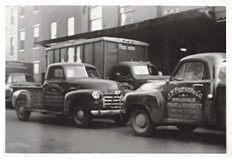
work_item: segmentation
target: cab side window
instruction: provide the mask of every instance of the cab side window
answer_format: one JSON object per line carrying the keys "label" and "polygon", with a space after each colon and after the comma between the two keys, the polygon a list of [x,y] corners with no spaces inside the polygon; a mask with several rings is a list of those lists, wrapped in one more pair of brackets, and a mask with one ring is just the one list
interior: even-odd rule
{"label": "cab side window", "polygon": [[130,69],[127,67],[121,67],[117,69],[117,73],[118,73],[122,76],[126,77],[130,77],[131,76],[130,72],[131,73]]}
{"label": "cab side window", "polygon": [[54,68],[50,68],[48,75],[48,80],[64,80],[65,79],[63,71],[64,70],[60,67],[52,67]]}
{"label": "cab side window", "polygon": [[181,65],[178,70],[174,76],[174,80],[179,81],[191,81],[200,80],[204,79],[204,64],[201,62],[197,62],[198,61],[194,62],[188,62],[181,64]]}

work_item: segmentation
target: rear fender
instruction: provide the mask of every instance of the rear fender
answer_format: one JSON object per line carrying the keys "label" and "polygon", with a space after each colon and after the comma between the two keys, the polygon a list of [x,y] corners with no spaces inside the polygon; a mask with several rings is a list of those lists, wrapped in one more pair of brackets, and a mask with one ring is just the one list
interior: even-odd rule
{"label": "rear fender", "polygon": [[31,92],[27,90],[17,90],[19,91],[15,91],[12,96],[12,104],[15,110],[16,108],[16,104],[17,100],[22,99],[24,102],[26,107],[32,107],[33,103],[33,96]]}
{"label": "rear fender", "polygon": [[101,95],[99,101],[103,96],[103,92],[98,90],[76,90],[74,91],[69,92],[65,95],[64,108],[64,114],[67,115],[68,115],[71,108],[72,103],[75,102],[85,103],[88,110],[89,109],[93,106],[91,105],[95,99],[93,99],[92,93],[95,91],[99,92],[100,94]]}

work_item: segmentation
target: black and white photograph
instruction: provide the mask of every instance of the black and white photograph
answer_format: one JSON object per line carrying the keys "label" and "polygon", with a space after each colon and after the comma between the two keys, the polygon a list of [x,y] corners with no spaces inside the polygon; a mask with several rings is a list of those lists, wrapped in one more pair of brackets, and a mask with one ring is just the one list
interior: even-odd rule
{"label": "black and white photograph", "polygon": [[112,3],[104,1],[90,1],[82,2],[78,0],[64,1],[39,1],[29,2],[22,0],[16,0],[2,5],[2,34],[4,47],[2,61],[5,67],[1,69],[2,77],[5,77],[5,90],[2,95],[5,95],[5,107],[2,107],[2,141],[2,157],[67,156],[105,156],[152,156],[184,156],[232,157],[230,122],[231,101],[229,97],[231,73],[230,61],[226,72],[226,61],[231,55],[230,43],[231,30],[228,26],[231,19],[231,2],[226,0],[220,2],[195,0],[185,1],[181,0],[171,1],[112,1]]}

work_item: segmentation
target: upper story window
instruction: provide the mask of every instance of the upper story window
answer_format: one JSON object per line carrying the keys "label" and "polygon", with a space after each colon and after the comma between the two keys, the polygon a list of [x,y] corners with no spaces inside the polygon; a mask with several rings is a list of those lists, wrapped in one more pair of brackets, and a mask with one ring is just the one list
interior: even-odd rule
{"label": "upper story window", "polygon": [[20,49],[21,51],[25,49],[25,30],[21,30],[20,33]]}
{"label": "upper story window", "polygon": [[67,31],[68,36],[74,35],[74,17],[69,17],[71,18],[68,18],[67,22],[67,26],[68,32]]}
{"label": "upper story window", "polygon": [[51,39],[53,39],[57,38],[57,22],[52,22],[51,25],[51,33],[50,31],[51,35]]}
{"label": "upper story window", "polygon": [[20,9],[20,17],[24,17],[25,15],[25,6],[21,6]]}
{"label": "upper story window", "polygon": [[11,39],[11,44],[10,55],[13,56],[15,51],[14,52],[15,48],[15,37],[11,37],[10,41]]}
{"label": "upper story window", "polygon": [[[34,42],[37,42],[39,37],[39,24],[38,24],[34,26]],[[34,47],[38,47],[38,45],[36,44],[34,44]]]}
{"label": "upper story window", "polygon": [[35,13],[39,12],[39,8],[36,4],[34,7],[34,9],[33,13]]}
{"label": "upper story window", "polygon": [[102,6],[92,6],[90,9],[90,19],[91,31],[100,30],[102,29]]}
{"label": "upper story window", "polygon": [[130,6],[120,6],[120,26],[121,26],[129,24],[134,23],[133,16],[134,11],[132,7]]}
{"label": "upper story window", "polygon": [[14,23],[15,19],[15,13],[14,12],[15,10],[12,6],[11,11],[11,24],[12,26],[15,22]]}

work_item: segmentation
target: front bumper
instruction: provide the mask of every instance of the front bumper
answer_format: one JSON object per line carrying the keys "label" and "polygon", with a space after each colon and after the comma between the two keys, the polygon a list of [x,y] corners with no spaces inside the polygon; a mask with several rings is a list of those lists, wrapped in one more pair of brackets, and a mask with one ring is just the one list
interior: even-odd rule
{"label": "front bumper", "polygon": [[99,116],[112,115],[117,115],[122,114],[122,109],[117,109],[115,110],[91,110],[90,113],[95,116]]}

